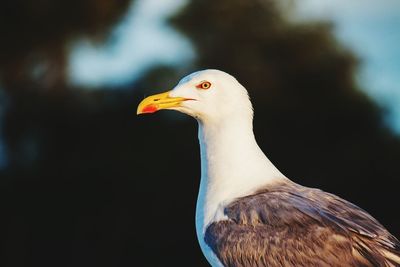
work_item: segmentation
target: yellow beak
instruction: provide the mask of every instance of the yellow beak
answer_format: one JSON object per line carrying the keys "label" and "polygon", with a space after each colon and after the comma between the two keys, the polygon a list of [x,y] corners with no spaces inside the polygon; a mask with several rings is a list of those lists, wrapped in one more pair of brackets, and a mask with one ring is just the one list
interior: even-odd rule
{"label": "yellow beak", "polygon": [[169,95],[170,91],[163,93],[150,96],[141,101],[137,109],[137,115],[147,113],[153,113],[159,110],[163,109],[167,109],[175,107],[180,107],[181,103],[187,100],[192,100],[194,99],[190,99],[181,97],[170,97]]}

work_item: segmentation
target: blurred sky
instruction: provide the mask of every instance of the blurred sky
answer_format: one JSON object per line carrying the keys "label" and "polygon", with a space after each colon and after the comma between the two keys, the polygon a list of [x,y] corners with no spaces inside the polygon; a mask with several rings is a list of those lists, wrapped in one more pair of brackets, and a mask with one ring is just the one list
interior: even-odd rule
{"label": "blurred sky", "polygon": [[[127,83],[139,78],[147,70],[157,64],[175,65],[189,63],[194,57],[194,51],[188,40],[166,23],[167,18],[183,6],[188,0],[137,0],[113,31],[106,43],[99,45],[92,44],[87,40],[79,40],[71,47],[69,70],[71,84],[93,88],[101,86],[109,86],[113,87]],[[376,1],[354,0],[350,1],[342,0],[331,1],[311,0],[294,1],[296,6],[295,11],[290,14],[293,20],[326,20],[334,22],[336,36],[361,59],[362,65],[357,78],[361,87],[380,104],[388,110],[387,123],[400,133],[400,22],[400,0],[384,0]]]}
{"label": "blurred sky", "polygon": [[135,0],[131,5],[128,11],[111,33],[107,41],[103,44],[95,44],[86,39],[78,40],[71,48],[69,70],[70,80],[72,84],[93,88],[93,87],[108,86],[113,87],[131,82],[138,78],[147,70],[155,65],[162,64],[175,66],[178,64],[183,64],[191,60],[194,55],[192,48],[188,40],[166,23],[166,19],[172,16],[180,8],[186,4],[187,0]]}
{"label": "blurred sky", "polygon": [[299,0],[297,7],[297,14],[298,18],[308,20],[313,19],[332,20],[335,24],[335,34],[343,44],[351,48],[361,60],[362,64],[359,74],[357,78],[363,90],[373,97],[382,105],[388,109],[389,113],[387,119],[390,125],[400,134],[400,0],[384,0],[376,1],[354,0],[349,1],[343,0],[328,1],[314,0]]}

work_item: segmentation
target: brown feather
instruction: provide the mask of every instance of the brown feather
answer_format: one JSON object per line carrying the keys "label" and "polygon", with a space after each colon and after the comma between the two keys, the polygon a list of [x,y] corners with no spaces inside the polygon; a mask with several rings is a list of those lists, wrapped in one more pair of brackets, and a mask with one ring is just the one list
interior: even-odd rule
{"label": "brown feather", "polygon": [[317,189],[308,188],[289,182],[285,182],[260,191],[252,195],[235,200],[225,208],[225,213],[229,219],[213,223],[206,228],[205,241],[211,248],[220,260],[226,267],[299,266],[400,266],[400,242],[387,231],[384,227],[365,211],[355,205],[336,196]]}

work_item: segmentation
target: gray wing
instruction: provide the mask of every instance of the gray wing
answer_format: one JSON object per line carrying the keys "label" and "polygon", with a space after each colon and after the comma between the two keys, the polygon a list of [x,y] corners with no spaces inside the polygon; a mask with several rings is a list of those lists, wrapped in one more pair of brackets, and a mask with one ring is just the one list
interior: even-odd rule
{"label": "gray wing", "polygon": [[400,266],[400,242],[393,236],[378,222],[362,209],[336,196],[317,189],[306,188],[295,184],[281,184],[253,195],[236,200],[225,209],[225,213],[229,219],[213,223],[206,228],[205,241],[211,248],[220,260],[226,267],[297,266]]}

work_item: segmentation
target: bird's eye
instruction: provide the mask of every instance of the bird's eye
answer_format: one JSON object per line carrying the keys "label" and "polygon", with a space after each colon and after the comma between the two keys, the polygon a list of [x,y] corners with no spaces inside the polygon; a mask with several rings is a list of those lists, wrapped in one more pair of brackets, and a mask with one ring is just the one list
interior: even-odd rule
{"label": "bird's eye", "polygon": [[211,87],[211,83],[207,81],[204,81],[202,82],[195,87],[197,88],[206,90],[209,89]]}

